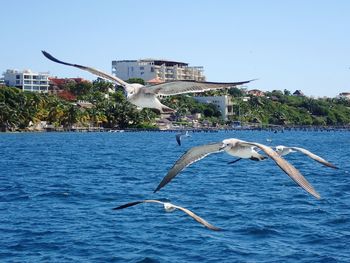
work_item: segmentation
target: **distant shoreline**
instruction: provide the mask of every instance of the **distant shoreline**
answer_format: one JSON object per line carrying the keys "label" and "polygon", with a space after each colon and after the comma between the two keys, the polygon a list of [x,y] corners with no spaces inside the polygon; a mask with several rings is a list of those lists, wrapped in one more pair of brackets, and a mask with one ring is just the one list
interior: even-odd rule
{"label": "distant shoreline", "polygon": [[122,129],[100,128],[71,128],[73,129],[65,128],[54,128],[38,130],[31,130],[27,129],[23,130],[8,131],[4,131],[0,132],[1,133],[35,133],[58,132],[109,132],[113,133],[132,132],[178,132],[186,130],[192,132],[208,132],[231,131],[268,131],[278,133],[276,132],[293,131],[318,131],[322,132],[333,131],[350,131],[350,126],[282,126],[272,125],[274,126],[261,127],[247,126],[237,127],[215,128],[189,128],[165,129],[153,129],[131,128]]}

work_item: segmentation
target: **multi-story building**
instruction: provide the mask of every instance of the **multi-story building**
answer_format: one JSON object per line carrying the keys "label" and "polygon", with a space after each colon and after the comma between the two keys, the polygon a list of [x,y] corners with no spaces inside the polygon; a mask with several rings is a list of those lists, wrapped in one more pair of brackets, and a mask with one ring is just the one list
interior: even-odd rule
{"label": "multi-story building", "polygon": [[4,80],[7,86],[11,86],[19,88],[23,90],[23,91],[42,92],[48,92],[49,82],[48,78],[49,74],[48,72],[42,73],[35,73],[30,70],[19,71],[17,70],[8,70],[3,74],[4,76]]}
{"label": "multi-story building", "polygon": [[350,101],[350,92],[344,92],[340,93],[337,97],[338,98],[345,99],[349,99]]}
{"label": "multi-story building", "polygon": [[216,105],[218,109],[221,113],[222,117],[224,120],[228,120],[228,116],[229,116],[233,115],[233,103],[231,99],[231,96],[227,95],[223,95],[225,96],[198,96],[192,97],[199,102],[208,104],[212,104]]}
{"label": "multi-story building", "polygon": [[190,67],[187,63],[172,61],[165,60],[147,59],[142,59],[140,60],[116,60],[112,61],[112,74],[124,80],[132,78],[141,78],[146,81],[153,80],[153,79],[163,81],[163,82],[175,80],[186,80],[205,81],[205,77],[203,73],[203,67]]}

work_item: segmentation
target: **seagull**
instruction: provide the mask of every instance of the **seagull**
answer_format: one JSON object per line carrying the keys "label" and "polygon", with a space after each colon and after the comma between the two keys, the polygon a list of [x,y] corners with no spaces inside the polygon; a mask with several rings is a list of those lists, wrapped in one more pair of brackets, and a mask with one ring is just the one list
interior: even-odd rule
{"label": "seagull", "polygon": [[[321,157],[303,148],[299,147],[289,147],[281,145],[279,145],[275,147],[275,151],[281,156],[284,156],[290,154],[288,153],[293,153],[298,151],[304,154],[318,162],[324,165],[335,169],[340,169],[334,165],[331,163],[330,163]],[[240,158],[229,162],[228,164],[232,164],[241,160],[243,158]]]}
{"label": "seagull", "polygon": [[180,80],[163,83],[148,87],[138,83],[134,83],[130,84],[117,77],[93,68],[76,64],[64,62],[54,57],[46,51],[42,51],[43,55],[50,60],[62,64],[75,67],[89,72],[100,77],[111,81],[117,85],[122,86],[125,94],[128,101],[136,106],[140,109],[145,108],[151,108],[159,110],[162,113],[171,113],[176,111],[164,105],[158,99],[159,96],[168,96],[189,93],[197,93],[212,90],[216,90],[230,88],[248,83],[255,80],[254,79],[246,81],[226,83],[214,82],[199,82],[188,80]]}
{"label": "seagull", "polygon": [[182,211],[193,218],[195,220],[206,227],[211,230],[217,231],[221,230],[221,229],[212,225],[202,218],[195,214],[191,211],[187,209],[180,206],[175,205],[169,202],[165,202],[160,200],[141,200],[143,201],[138,201],[127,203],[118,207],[117,207],[112,210],[117,210],[125,208],[139,204],[144,203],[156,203],[163,204],[164,208],[166,212],[172,212],[177,209],[181,210]]}
{"label": "seagull", "polygon": [[275,147],[276,151],[280,156],[284,156],[290,153],[296,152],[300,152],[306,155],[316,161],[328,167],[335,168],[333,169],[337,169],[339,168],[330,163],[321,157],[303,148],[297,147],[289,147],[281,145],[279,145]]}
{"label": "seagull", "polygon": [[185,132],[183,132],[176,134],[176,140],[179,146],[181,146],[181,138],[184,137],[190,137],[191,135],[190,136],[188,131]]}
{"label": "seagull", "polygon": [[168,183],[185,168],[193,163],[198,161],[211,154],[224,151],[230,155],[241,158],[259,161],[267,158],[260,154],[255,150],[256,148],[261,150],[268,156],[293,180],[306,191],[317,199],[321,198],[319,194],[296,168],[284,159],[270,147],[259,143],[240,140],[235,138],[226,139],[221,142],[208,144],[194,147],[183,154],[176,162],[154,191],[155,193]]}

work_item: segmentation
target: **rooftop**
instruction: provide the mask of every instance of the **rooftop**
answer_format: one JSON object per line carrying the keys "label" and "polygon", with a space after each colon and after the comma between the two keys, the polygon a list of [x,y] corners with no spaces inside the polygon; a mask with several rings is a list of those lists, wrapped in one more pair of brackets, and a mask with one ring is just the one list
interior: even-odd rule
{"label": "rooftop", "polygon": [[177,61],[170,60],[164,59],[144,58],[146,59],[132,60],[117,60],[114,62],[145,62],[150,63],[150,62],[154,64],[155,65],[160,65],[158,66],[165,64],[165,66],[173,66],[177,65],[184,66],[188,66],[188,63]]}

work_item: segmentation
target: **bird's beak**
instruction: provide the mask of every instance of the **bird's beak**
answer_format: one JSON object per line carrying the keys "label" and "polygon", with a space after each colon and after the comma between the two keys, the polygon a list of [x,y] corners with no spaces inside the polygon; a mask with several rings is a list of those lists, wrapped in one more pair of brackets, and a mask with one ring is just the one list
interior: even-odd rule
{"label": "bird's beak", "polygon": [[123,92],[125,97],[128,98],[128,93],[124,88]]}
{"label": "bird's beak", "polygon": [[226,144],[222,144],[220,148],[219,149],[220,151],[224,150],[227,146]]}

